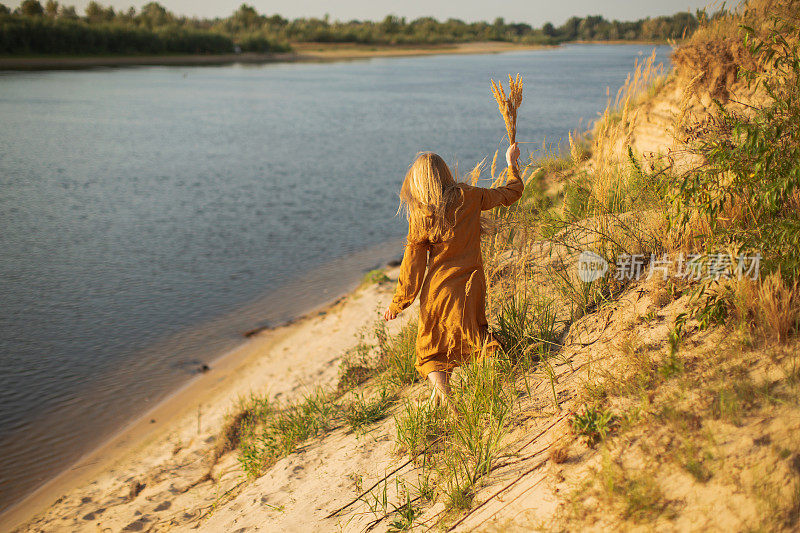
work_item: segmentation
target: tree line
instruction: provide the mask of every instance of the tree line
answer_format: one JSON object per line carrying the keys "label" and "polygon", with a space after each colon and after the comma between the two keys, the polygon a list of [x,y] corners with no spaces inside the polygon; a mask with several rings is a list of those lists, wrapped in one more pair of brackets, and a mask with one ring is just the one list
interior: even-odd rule
{"label": "tree line", "polygon": [[665,41],[691,35],[705,15],[701,10],[694,14],[687,12],[629,22],[609,21],[601,16],[573,17],[558,27],[548,22],[538,29],[524,23],[508,23],[501,17],[492,22],[465,22],[452,18],[442,22],[429,16],[412,20],[390,15],[379,21],[331,21],[327,15],[322,18],[301,18],[289,20],[278,15],[259,14],[254,8],[244,4],[228,18],[201,19],[175,15],[156,2],[148,3],[140,9],[116,10],[91,1],[81,17],[73,6],[62,5],[56,0],[48,0],[44,5],[38,0],[25,0],[13,11],[0,3],[0,55],[44,54],[86,55],[99,54],[155,54],[168,53],[207,54],[246,51],[271,52],[290,50],[290,42],[305,42],[380,44],[434,44],[479,41],[503,41],[530,44],[557,44],[574,41]]}

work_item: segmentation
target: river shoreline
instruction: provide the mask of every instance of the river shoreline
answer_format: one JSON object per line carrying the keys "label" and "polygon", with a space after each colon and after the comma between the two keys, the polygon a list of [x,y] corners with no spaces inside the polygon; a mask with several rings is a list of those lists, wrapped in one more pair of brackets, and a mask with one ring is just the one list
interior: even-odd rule
{"label": "river shoreline", "polygon": [[110,67],[146,66],[204,66],[239,64],[252,64],[307,62],[321,62],[364,59],[383,57],[403,57],[450,54],[486,54],[547,48],[539,45],[525,45],[501,42],[475,42],[454,44],[419,46],[357,45],[347,44],[301,43],[294,45],[293,52],[277,53],[252,53],[205,55],[108,56],[58,57],[0,57],[0,70],[62,70]]}

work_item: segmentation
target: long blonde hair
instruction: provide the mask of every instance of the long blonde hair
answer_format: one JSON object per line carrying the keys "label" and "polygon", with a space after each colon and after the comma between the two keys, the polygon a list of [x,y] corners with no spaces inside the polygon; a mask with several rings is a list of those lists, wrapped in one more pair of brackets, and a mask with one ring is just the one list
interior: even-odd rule
{"label": "long blonde hair", "polygon": [[[400,205],[398,211],[404,210],[409,224],[409,241],[416,243],[426,242],[437,243],[445,239],[449,231],[455,223],[455,211],[460,205],[462,198],[458,185],[445,161],[437,154],[429,152],[419,152],[411,165],[403,182],[400,193]],[[453,218],[452,222],[448,220],[449,216]]]}

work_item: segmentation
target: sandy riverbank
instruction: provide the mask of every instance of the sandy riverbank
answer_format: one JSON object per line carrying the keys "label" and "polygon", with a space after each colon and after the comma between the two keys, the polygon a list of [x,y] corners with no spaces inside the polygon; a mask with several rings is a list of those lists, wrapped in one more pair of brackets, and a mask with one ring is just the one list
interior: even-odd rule
{"label": "sandy riverbank", "polygon": [[296,43],[292,52],[268,54],[250,53],[211,55],[186,55],[71,57],[0,57],[0,70],[38,70],[159,65],[170,66],[189,66],[235,64],[259,64],[277,62],[312,62],[366,59],[377,57],[393,57],[450,54],[479,54],[494,53],[541,48],[537,46],[500,42],[476,42],[466,43],[420,46],[358,45],[354,44]]}
{"label": "sandy riverbank", "polygon": [[388,303],[394,284],[385,283],[359,288],[329,304],[314,310],[295,322],[256,334],[241,346],[212,363],[210,372],[199,376],[131,424],[110,440],[0,516],[0,531],[42,531],[123,530],[140,530],[138,526],[175,525],[175,518],[182,526],[195,520],[224,493],[237,487],[242,480],[235,454],[227,454],[211,471],[212,479],[207,478],[209,457],[225,417],[235,406],[238,398],[268,390],[273,399],[287,400],[302,394],[308,387],[334,385],[338,375],[338,360],[346,350],[357,343],[356,333],[379,318],[378,309]]}

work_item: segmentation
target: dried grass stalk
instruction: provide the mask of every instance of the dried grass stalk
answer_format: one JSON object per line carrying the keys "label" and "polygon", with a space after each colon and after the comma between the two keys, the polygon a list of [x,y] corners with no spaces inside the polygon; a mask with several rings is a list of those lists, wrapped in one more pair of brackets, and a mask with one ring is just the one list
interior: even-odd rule
{"label": "dried grass stalk", "polygon": [[522,102],[522,97],[523,85],[520,74],[517,74],[516,79],[509,74],[509,91],[507,96],[503,88],[502,83],[496,83],[492,78],[491,82],[493,94],[497,102],[500,111],[504,119],[510,144],[515,143],[516,133],[516,127],[517,111]]}

